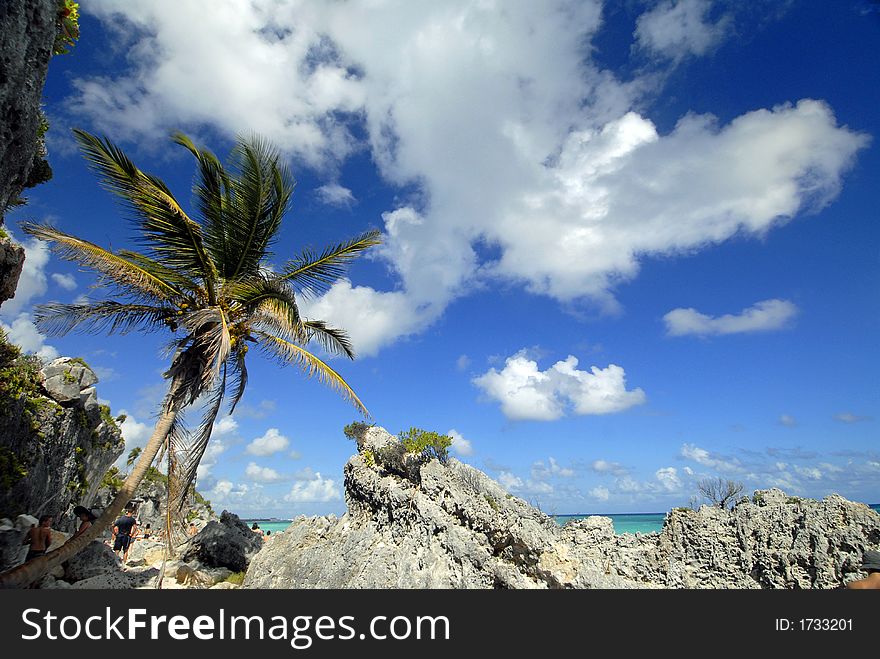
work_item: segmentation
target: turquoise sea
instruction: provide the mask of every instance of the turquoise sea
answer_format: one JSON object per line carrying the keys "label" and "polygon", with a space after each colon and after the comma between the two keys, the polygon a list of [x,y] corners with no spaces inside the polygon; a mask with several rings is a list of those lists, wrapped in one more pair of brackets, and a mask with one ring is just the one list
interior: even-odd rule
{"label": "turquoise sea", "polygon": [[[665,513],[635,513],[631,514],[613,514],[603,515],[611,518],[616,534],[633,533],[643,533],[658,532],[662,529]],[[263,531],[270,531],[274,534],[285,530],[290,524],[292,520],[285,520],[248,519],[242,521],[251,526],[255,521]],[[552,517],[561,525],[573,520],[582,519],[591,515],[581,514],[579,515],[556,515]],[[870,508],[880,512],[880,504],[872,504]]]}

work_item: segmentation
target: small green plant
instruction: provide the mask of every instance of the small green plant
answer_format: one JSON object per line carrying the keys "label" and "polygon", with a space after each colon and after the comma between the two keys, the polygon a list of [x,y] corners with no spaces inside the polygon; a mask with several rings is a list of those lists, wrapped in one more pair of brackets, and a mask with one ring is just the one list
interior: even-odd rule
{"label": "small green plant", "polygon": [[359,421],[355,421],[343,427],[343,432],[346,437],[354,441],[361,437],[366,430],[374,425]]}
{"label": "small green plant", "polygon": [[116,420],[112,415],[109,405],[101,404],[99,406],[99,410],[102,421],[108,426],[112,428],[118,428]]}
{"label": "small green plant", "polygon": [[398,438],[408,453],[420,454],[424,457],[429,458],[436,457],[442,464],[448,460],[448,449],[452,443],[452,437],[421,429],[412,427],[407,431],[398,432]]}
{"label": "small green plant", "polygon": [[487,494],[483,496],[487,502],[492,509],[497,512],[499,509],[499,505],[495,498]]}
{"label": "small green plant", "polygon": [[374,467],[376,464],[376,459],[374,454],[372,450],[366,449],[363,453],[364,460],[368,467]]}
{"label": "small green plant", "polygon": [[62,378],[65,383],[71,384],[77,382],[77,378],[73,375],[69,369],[63,373]]}
{"label": "small green plant", "polygon": [[5,447],[0,447],[0,488],[7,491],[20,480],[28,475],[28,471],[13,452]]}
{"label": "small green plant", "polygon": [[74,46],[79,36],[78,12],[79,8],[78,3],[72,0],[59,0],[59,12],[56,22],[57,32],[53,49],[53,55],[59,55],[68,54],[70,47]]}
{"label": "small green plant", "polygon": [[0,228],[0,239],[8,239],[9,237],[8,233],[1,227]]}
{"label": "small green plant", "polygon": [[246,571],[241,571],[232,574],[228,576],[225,580],[226,582],[240,586],[243,582],[245,577]]}
{"label": "small green plant", "polygon": [[109,488],[117,492],[123,485],[124,481],[118,468],[114,465],[109,468],[102,478],[100,485],[101,488]]}

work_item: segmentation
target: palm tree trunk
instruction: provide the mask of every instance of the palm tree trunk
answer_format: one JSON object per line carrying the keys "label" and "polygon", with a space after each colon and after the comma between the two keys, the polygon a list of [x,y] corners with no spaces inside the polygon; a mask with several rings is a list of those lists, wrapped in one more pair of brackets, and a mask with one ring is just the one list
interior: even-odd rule
{"label": "palm tree trunk", "polygon": [[55,567],[74,556],[113,524],[129,501],[133,498],[136,490],[166,438],[177,415],[177,409],[171,404],[165,406],[151,437],[142,452],[133,470],[128,476],[111,504],[93,524],[81,535],[50,552],[0,574],[0,588],[24,588],[35,582]]}

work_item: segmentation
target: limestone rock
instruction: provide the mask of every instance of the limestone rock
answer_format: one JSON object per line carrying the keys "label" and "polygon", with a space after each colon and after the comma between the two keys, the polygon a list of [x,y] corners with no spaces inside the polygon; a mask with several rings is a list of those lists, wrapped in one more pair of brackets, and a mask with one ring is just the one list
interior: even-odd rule
{"label": "limestone rock", "polygon": [[190,545],[182,559],[186,561],[196,561],[208,567],[224,567],[236,572],[244,571],[254,555],[263,548],[262,538],[256,534],[234,514],[223,511],[219,521],[211,521],[190,541]]}
{"label": "limestone rock", "polygon": [[64,565],[64,580],[73,583],[89,579],[93,577],[121,571],[121,562],[112,549],[102,542],[96,540],[88,544],[85,548],[70,559]]}
{"label": "limestone rock", "polygon": [[880,547],[880,515],[865,506],[833,495],[822,501],[798,499],[775,489],[757,493],[753,501],[743,500],[732,511],[705,506],[698,511],[679,508],[668,513],[662,533],[616,535],[609,517],[591,517],[560,528],[544,514],[511,495],[480,471],[451,459],[444,463],[404,453],[398,441],[381,428],[371,427],[356,439],[360,450],[345,466],[345,493],[349,511],[342,517],[299,517],[252,560],[242,586],[250,588],[836,588],[856,577],[864,549]]}
{"label": "limestone rock", "polygon": [[673,588],[751,588],[824,589],[837,588],[857,577],[863,551],[880,547],[880,515],[863,504],[851,502],[836,494],[819,501],[792,497],[777,489],[756,492],[752,501],[742,500],[731,511],[705,505],[698,510],[676,509],[668,513],[661,533],[591,538],[576,523],[567,525],[566,532],[581,555],[600,556],[612,573]]}
{"label": "limestone rock", "polygon": [[98,382],[98,378],[90,368],[79,361],[66,357],[60,357],[42,368],[42,372],[44,379],[44,385],[50,396],[56,401],[63,404],[78,401],[84,404],[88,397],[88,393],[81,399],[82,392]]}
{"label": "limestone rock", "polygon": [[[70,512],[75,505],[91,506],[106,471],[122,453],[124,444],[120,429],[102,418],[94,388],[97,379],[92,370],[77,360],[61,357],[30,375],[31,388],[17,397],[0,400],[0,450],[16,456],[22,475],[11,486],[0,491],[0,516],[12,518],[25,512],[36,517],[50,513],[55,519],[53,528],[66,532],[74,532],[79,523]],[[38,393],[51,389],[55,398]]]}
{"label": "limestone rock", "polygon": [[0,117],[0,217],[11,201],[15,200],[29,183],[35,163],[41,159],[38,137],[41,97],[56,34],[57,0],[32,0],[28,2],[0,2]]}
{"label": "limestone rock", "polygon": [[249,588],[496,588],[645,587],[615,575],[605,575],[596,562],[580,560],[562,541],[562,531],[552,519],[513,496],[478,470],[451,459],[446,464],[402,452],[400,443],[383,429],[374,426],[357,439],[361,452],[350,459],[345,468],[345,489],[349,512],[340,519],[333,517],[299,518],[254,558],[242,586]]}
{"label": "limestone rock", "polygon": [[14,244],[9,238],[4,238],[0,237],[0,306],[5,301],[14,297],[17,285],[24,265],[25,257],[25,253],[24,248],[19,245]]}

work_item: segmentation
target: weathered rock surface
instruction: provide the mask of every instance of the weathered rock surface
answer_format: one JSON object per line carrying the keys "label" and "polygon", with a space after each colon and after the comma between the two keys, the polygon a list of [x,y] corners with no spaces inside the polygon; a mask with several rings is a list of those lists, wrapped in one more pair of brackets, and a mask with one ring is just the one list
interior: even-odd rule
{"label": "weathered rock surface", "polygon": [[613,573],[674,588],[775,588],[820,589],[837,588],[860,576],[859,568],[864,550],[880,547],[880,515],[863,504],[851,502],[836,494],[819,501],[790,497],[777,489],[757,492],[751,501],[743,500],[730,511],[705,505],[697,511],[678,509],[670,511],[660,534],[614,536],[609,518],[592,518],[568,524],[563,531],[580,552],[584,551],[605,561]]}
{"label": "weathered rock surface", "polygon": [[821,501],[792,498],[777,490],[758,492],[753,501],[742,501],[731,511],[705,506],[698,511],[677,508],[668,515],[662,533],[616,536],[610,517],[592,517],[561,527],[539,511],[509,494],[481,472],[450,459],[447,464],[402,453],[401,445],[383,429],[373,427],[358,440],[359,452],[345,466],[345,488],[348,511],[343,517],[298,518],[251,561],[243,588],[576,588],[635,587],[704,588],[836,588],[860,576],[858,569],[864,550],[880,547],[880,516],[868,507],[833,495]]}
{"label": "weathered rock surface", "polygon": [[70,582],[76,582],[108,573],[121,571],[121,562],[112,549],[100,541],[96,540],[88,544],[85,548],[70,559],[64,565],[64,580]]}
{"label": "weathered rock surface", "polygon": [[223,510],[219,521],[211,521],[190,541],[190,545],[183,556],[183,561],[196,561],[200,564],[212,568],[227,568],[235,573],[246,569],[253,556],[263,548],[263,540],[235,515]]}
{"label": "weathered rock surface", "polygon": [[24,265],[25,257],[25,253],[24,248],[19,245],[14,244],[9,238],[0,237],[0,306],[5,301],[14,297],[17,285]]}
{"label": "weathered rock surface", "polygon": [[40,165],[41,157],[38,138],[41,97],[57,31],[56,20],[58,13],[58,0],[31,0],[27,2],[0,2],[0,225],[3,212],[11,201],[15,200],[29,183],[33,168]]}
{"label": "weathered rock surface", "polygon": [[55,528],[69,532],[74,530],[78,523],[72,516],[64,514],[74,505],[93,502],[103,476],[125,448],[119,427],[96,405],[87,404],[94,396],[95,374],[85,365],[77,360],[61,358],[44,367],[40,374],[42,381],[36,384],[40,394],[22,393],[16,397],[0,400],[0,450],[14,456],[24,475],[17,474],[10,488],[0,490],[0,517],[12,518],[25,512],[33,515],[52,514],[55,518]]}
{"label": "weathered rock surface", "polygon": [[348,513],[342,517],[299,518],[283,533],[274,538],[252,561],[242,587],[253,588],[483,588],[646,587],[616,575],[606,575],[595,560],[579,560],[562,540],[561,530],[551,518],[509,494],[480,471],[451,459],[446,464],[403,453],[400,444],[382,428],[372,427],[359,440],[360,453],[350,459],[345,468],[345,484]]}

